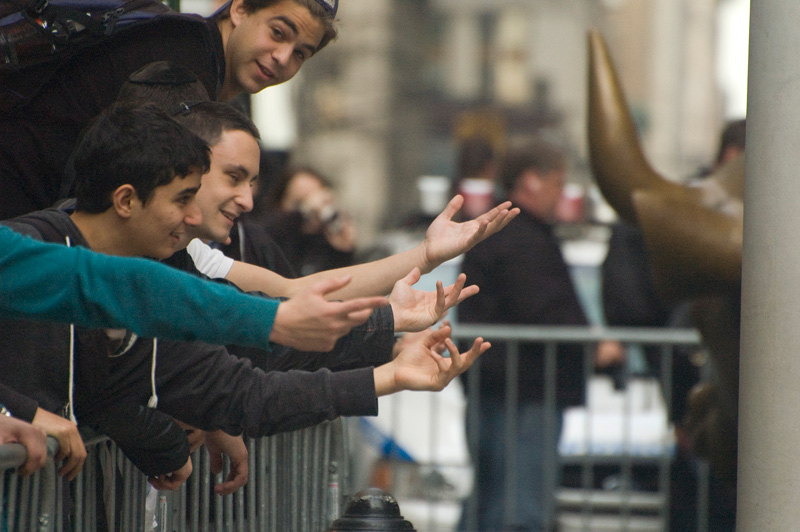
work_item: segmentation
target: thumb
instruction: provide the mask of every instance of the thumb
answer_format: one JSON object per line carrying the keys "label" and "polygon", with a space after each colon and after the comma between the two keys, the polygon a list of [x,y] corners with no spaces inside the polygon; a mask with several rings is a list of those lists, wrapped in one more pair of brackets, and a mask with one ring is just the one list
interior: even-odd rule
{"label": "thumb", "polygon": [[413,285],[418,282],[421,276],[420,268],[414,267],[402,280],[403,282],[408,284],[409,286]]}
{"label": "thumb", "polygon": [[447,205],[443,211],[440,215],[450,219],[460,210],[463,204],[464,198],[460,195],[456,195],[449,201]]}
{"label": "thumb", "polygon": [[431,348],[436,345],[440,343],[450,336],[451,330],[449,326],[443,326],[435,330],[431,330],[429,334],[428,333],[424,340],[424,345],[429,348]]}

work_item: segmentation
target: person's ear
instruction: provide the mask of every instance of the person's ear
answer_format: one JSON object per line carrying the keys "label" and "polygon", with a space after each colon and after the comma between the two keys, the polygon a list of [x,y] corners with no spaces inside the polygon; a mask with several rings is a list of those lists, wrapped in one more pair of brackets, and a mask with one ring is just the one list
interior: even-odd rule
{"label": "person's ear", "polygon": [[541,181],[539,175],[535,172],[531,170],[527,170],[524,174],[522,178],[523,186],[526,191],[530,193],[534,193],[538,192],[541,187]]}
{"label": "person's ear", "polygon": [[123,218],[129,218],[133,211],[133,206],[134,202],[139,202],[135,189],[131,184],[124,184],[116,189],[113,193],[112,200],[113,208],[118,215]]}
{"label": "person's ear", "polygon": [[233,0],[230,7],[230,18],[231,22],[234,27],[238,26],[242,20],[248,13],[244,5],[243,0]]}

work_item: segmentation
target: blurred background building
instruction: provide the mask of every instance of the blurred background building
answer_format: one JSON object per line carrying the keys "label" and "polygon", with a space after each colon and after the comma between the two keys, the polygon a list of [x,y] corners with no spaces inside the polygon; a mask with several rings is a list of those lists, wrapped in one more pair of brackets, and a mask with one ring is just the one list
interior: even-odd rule
{"label": "blurred background building", "polygon": [[[680,179],[694,174],[712,159],[724,120],[745,116],[749,0],[342,0],[339,11],[340,37],[317,57],[310,60],[293,82],[266,90],[252,99],[253,114],[262,131],[266,150],[291,151],[295,160],[318,168],[335,181],[342,206],[354,215],[361,246],[369,246],[381,230],[398,226],[416,212],[419,202],[415,181],[421,175],[453,176],[458,140],[475,133],[486,136],[500,150],[517,139],[543,132],[568,148],[572,162],[569,180],[589,188],[586,141],[586,29],[598,27],[605,36],[636,119],[649,160],[662,174]],[[208,13],[210,0],[182,0],[181,10]]]}

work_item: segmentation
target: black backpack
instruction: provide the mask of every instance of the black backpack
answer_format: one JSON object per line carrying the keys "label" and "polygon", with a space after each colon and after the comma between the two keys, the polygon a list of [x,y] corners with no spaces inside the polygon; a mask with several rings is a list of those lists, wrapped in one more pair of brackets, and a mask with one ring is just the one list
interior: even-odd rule
{"label": "black backpack", "polygon": [[29,66],[42,64],[75,53],[86,46],[98,43],[123,28],[151,20],[160,15],[175,12],[158,0],[0,0],[0,72],[18,71]]}

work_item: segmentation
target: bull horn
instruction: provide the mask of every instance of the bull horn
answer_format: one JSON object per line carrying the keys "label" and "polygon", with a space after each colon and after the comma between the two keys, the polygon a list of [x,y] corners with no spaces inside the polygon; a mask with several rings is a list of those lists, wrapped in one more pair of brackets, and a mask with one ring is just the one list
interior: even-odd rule
{"label": "bull horn", "polygon": [[664,194],[679,196],[696,196],[697,192],[667,180],[658,174],[644,157],[633,121],[622,89],[603,38],[597,30],[589,30],[588,129],[589,156],[596,181],[604,197],[623,219],[635,225],[637,220],[631,194],[637,190],[659,190]]}
{"label": "bull horn", "polygon": [[743,231],[742,217],[700,206],[695,203],[649,191],[635,191],[631,198],[642,230],[656,288],[661,296],[670,300],[681,300],[691,297],[712,295],[736,290],[740,287]]}

